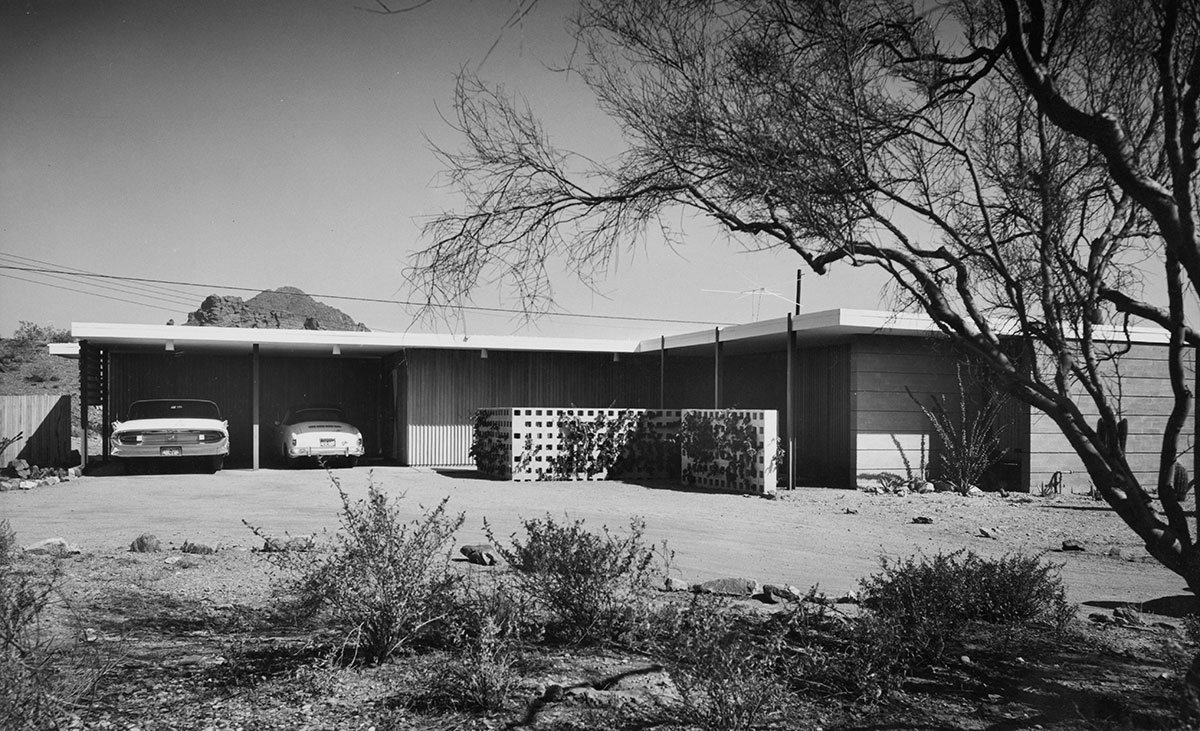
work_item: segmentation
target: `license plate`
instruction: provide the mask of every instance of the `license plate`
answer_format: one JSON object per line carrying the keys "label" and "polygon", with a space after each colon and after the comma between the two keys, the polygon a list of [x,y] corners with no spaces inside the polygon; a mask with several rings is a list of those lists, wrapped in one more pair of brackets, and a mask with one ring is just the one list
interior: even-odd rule
{"label": "license plate", "polygon": [[183,452],[182,447],[175,446],[160,447],[160,456],[167,457],[175,457],[182,456]]}
{"label": "license plate", "polygon": [[335,439],[331,438],[327,439],[323,437],[320,441],[320,447],[330,447],[335,446]]}

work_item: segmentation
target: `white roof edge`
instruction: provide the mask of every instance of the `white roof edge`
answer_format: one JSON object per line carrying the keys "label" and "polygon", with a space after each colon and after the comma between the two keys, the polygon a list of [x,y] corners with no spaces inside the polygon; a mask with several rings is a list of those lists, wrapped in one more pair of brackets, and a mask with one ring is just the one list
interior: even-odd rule
{"label": "white roof edge", "polygon": [[213,327],[178,325],[145,325],[114,323],[74,322],[71,328],[72,336],[80,340],[111,338],[137,342],[158,343],[170,340],[178,344],[218,344],[222,343],[369,346],[403,348],[419,348],[568,351],[573,352],[636,352],[638,341],[626,340],[484,335],[460,336],[430,333],[394,333],[351,331]]}
{"label": "white roof edge", "polygon": [[[852,334],[939,335],[943,333],[929,316],[923,313],[854,309],[833,309],[793,315],[793,329],[799,333],[827,330],[832,334],[848,335]],[[714,344],[714,331],[719,331],[722,343],[787,332],[787,317],[782,317],[757,322],[723,327],[664,337],[667,349]],[[1144,343],[1165,343],[1170,340],[1166,331],[1156,326],[1139,325],[1126,328],[1109,326],[1095,326],[1092,331],[1097,341]],[[642,340],[637,352],[656,352],[661,348],[662,339]],[[995,323],[996,330],[1002,334],[1013,330],[1011,323]]]}
{"label": "white roof edge", "polygon": [[[767,320],[636,341],[632,340],[493,335],[462,336],[433,333],[398,333],[320,330],[298,330],[80,322],[72,323],[71,332],[75,339],[117,339],[127,342],[153,344],[173,341],[177,344],[263,344],[325,346],[366,346],[378,349],[392,348],[485,349],[500,351],[608,352],[615,353],[658,352],[663,339],[669,349],[713,344],[716,331],[724,342],[787,333],[786,316]],[[798,333],[826,331],[831,335],[882,334],[920,336],[940,333],[939,329],[926,314],[882,310],[833,309],[793,315],[793,328]],[[1093,331],[1098,340],[1114,342],[1165,343],[1170,339],[1166,331],[1156,326],[1125,327],[1097,326]],[[77,358],[78,343],[50,344],[50,354]],[[998,325],[997,330],[1004,332],[1010,328]]]}
{"label": "white roof edge", "polygon": [[77,358],[79,353],[79,344],[75,342],[68,342],[64,343],[52,343],[48,344],[48,350],[51,355],[68,358]]}

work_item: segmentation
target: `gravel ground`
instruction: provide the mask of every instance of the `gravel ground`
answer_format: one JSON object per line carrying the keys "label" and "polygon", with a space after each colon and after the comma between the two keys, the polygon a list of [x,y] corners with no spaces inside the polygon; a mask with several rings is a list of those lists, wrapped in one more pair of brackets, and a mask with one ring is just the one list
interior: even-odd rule
{"label": "gravel ground", "polygon": [[[391,493],[407,495],[403,503],[414,516],[448,495],[450,509],[467,513],[459,544],[483,542],[485,518],[499,537],[517,531],[521,520],[553,514],[621,530],[634,515],[645,519],[647,540],[666,543],[675,555],[672,572],[690,582],[732,575],[807,588],[816,585],[832,596],[857,588],[858,579],[877,570],[880,558],[966,549],[990,556],[1015,551],[1042,553],[1061,565],[1071,601],[1103,605],[1114,602],[1145,603],[1186,594],[1183,582],[1149,558],[1132,532],[1102,503],[1081,495],[964,497],[954,494],[894,496],[853,491],[804,488],[773,499],[691,492],[666,486],[615,483],[514,483],[477,479],[472,471],[389,467],[359,468],[331,472],[354,499],[363,496],[370,479]],[[60,536],[89,554],[124,554],[131,540],[146,532],[156,534],[169,550],[188,540],[246,551],[259,545],[243,521],[275,533],[306,534],[337,529],[338,497],[327,473],[315,470],[227,470],[215,475],[185,474],[93,476],[36,490],[0,492],[0,519],[7,519],[22,545]],[[1085,551],[1061,552],[1064,539],[1080,541]]]}

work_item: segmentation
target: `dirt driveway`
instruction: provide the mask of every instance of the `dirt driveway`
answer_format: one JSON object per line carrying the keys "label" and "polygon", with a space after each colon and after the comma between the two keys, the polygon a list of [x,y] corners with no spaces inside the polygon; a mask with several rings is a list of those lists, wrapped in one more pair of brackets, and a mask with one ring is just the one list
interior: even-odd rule
{"label": "dirt driveway", "polygon": [[[616,483],[512,483],[476,479],[471,472],[440,472],[428,469],[387,467],[371,469],[335,470],[334,474],[353,498],[363,496],[369,478],[393,494],[406,493],[405,504],[413,515],[448,495],[450,509],[468,514],[459,543],[482,542],[484,517],[501,537],[516,531],[522,518],[569,515],[595,526],[626,527],[631,516],[644,517],[649,541],[665,541],[675,554],[674,573],[690,581],[740,575],[768,583],[790,583],[805,589],[815,584],[834,596],[855,588],[859,578],[876,570],[881,555],[896,557],[966,548],[991,556],[1013,551],[1044,552],[1062,566],[1072,602],[1143,602],[1186,594],[1183,582],[1149,558],[1134,536],[1105,505],[1080,495],[965,498],[954,494],[892,496],[851,491],[803,488],[773,500]],[[338,498],[325,471],[227,470],[215,475],[181,474],[89,477],[50,487],[0,493],[0,519],[8,519],[20,543],[27,545],[48,537],[61,537],[91,553],[123,552],[133,538],[148,531],[176,547],[189,540],[248,550],[258,544],[242,520],[276,533],[303,534],[337,529]],[[1086,551],[1061,553],[1063,539],[1080,540]],[[931,518],[931,523],[914,523],[916,517]],[[983,537],[981,527],[996,537]]]}

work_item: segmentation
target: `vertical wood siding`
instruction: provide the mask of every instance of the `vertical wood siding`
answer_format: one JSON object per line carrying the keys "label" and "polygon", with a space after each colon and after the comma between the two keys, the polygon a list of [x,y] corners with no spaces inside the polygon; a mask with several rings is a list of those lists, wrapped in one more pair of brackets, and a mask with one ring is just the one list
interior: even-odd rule
{"label": "vertical wood siding", "polygon": [[[252,356],[212,355],[184,352],[172,354],[120,353],[112,354],[111,384],[113,419],[125,418],[130,404],[139,399],[164,398],[195,398],[215,401],[230,426],[231,451],[226,464],[243,467],[252,463]],[[379,396],[383,370],[379,359],[338,357],[316,358],[262,357],[260,361],[260,448],[264,465],[277,457],[273,422],[281,418],[287,410],[306,404],[342,405],[349,421],[363,431],[368,456],[380,454],[381,420],[393,417],[381,404]]]}
{"label": "vertical wood siding", "polygon": [[362,431],[366,457],[375,457],[381,454],[382,420],[391,418],[390,410],[381,398],[382,361],[374,358],[353,358],[341,356],[298,358],[265,357],[261,359],[261,446],[264,462],[268,464],[280,454],[274,423],[289,411],[305,405],[333,405],[342,407],[347,421]]}
{"label": "vertical wood siding", "polygon": [[851,429],[850,368],[850,345],[829,345],[798,348],[796,354],[797,381],[794,394],[796,414],[796,465],[798,485],[853,488],[853,437]]}
{"label": "vertical wood siding", "polygon": [[413,465],[468,465],[472,416],[478,408],[532,406],[565,408],[570,406],[630,408],[644,406],[650,398],[657,400],[658,375],[655,361],[624,356],[615,363],[611,354],[490,351],[485,360],[477,350],[462,351],[407,349],[402,369],[405,375],[406,463]]}
{"label": "vertical wood siding", "polygon": [[32,395],[0,395],[0,436],[12,438],[21,433],[23,438],[0,453],[0,466],[6,465],[12,460],[20,458],[32,465],[43,467],[73,467],[71,456],[71,396],[36,394]]}
{"label": "vertical wood siding", "polygon": [[[1158,462],[1162,438],[1173,400],[1166,361],[1167,347],[1156,345],[1135,345],[1119,362],[1106,364],[1109,384],[1119,416],[1129,419],[1129,434],[1126,447],[1127,459],[1141,485],[1151,491],[1157,489]],[[1091,488],[1091,481],[1082,463],[1055,423],[1042,412],[1034,410],[1029,419],[1031,433],[1030,476],[1033,487],[1049,483],[1055,472],[1062,472],[1064,491],[1085,492]],[[1098,413],[1086,394],[1076,386],[1073,392],[1082,412],[1094,427]],[[1193,441],[1192,423],[1189,419],[1181,442],[1181,451],[1190,450]],[[1188,384],[1194,383],[1194,356],[1184,355]],[[1182,462],[1191,470],[1191,457],[1186,452]]]}
{"label": "vertical wood siding", "polygon": [[210,400],[217,404],[230,429],[230,453],[226,461],[228,466],[250,466],[252,459],[252,361],[250,355],[239,356],[209,355],[198,353],[178,352],[161,354],[131,353],[111,353],[109,378],[110,420],[126,419],[129,407],[135,400],[162,398],[190,398]]}

